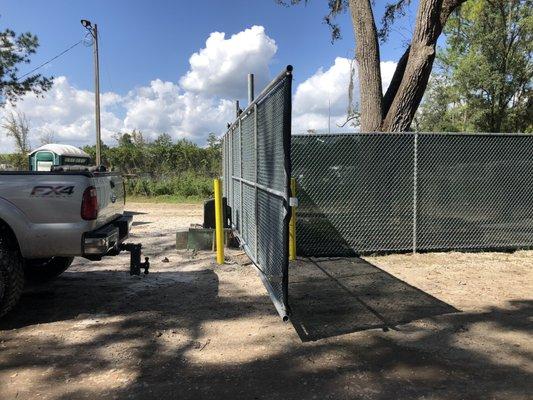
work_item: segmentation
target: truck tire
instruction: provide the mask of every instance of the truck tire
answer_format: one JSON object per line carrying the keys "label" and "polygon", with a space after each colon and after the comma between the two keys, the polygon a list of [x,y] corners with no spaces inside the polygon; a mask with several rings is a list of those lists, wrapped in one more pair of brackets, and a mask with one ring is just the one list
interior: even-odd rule
{"label": "truck tire", "polygon": [[1,317],[8,313],[18,302],[22,293],[24,286],[24,280],[23,261],[19,251],[11,246],[9,244],[6,237],[2,235],[2,230],[0,230],[0,317]]}
{"label": "truck tire", "polygon": [[33,283],[44,283],[54,279],[67,270],[73,261],[74,257],[51,257],[53,258],[42,260],[24,260],[24,272],[26,280]]}

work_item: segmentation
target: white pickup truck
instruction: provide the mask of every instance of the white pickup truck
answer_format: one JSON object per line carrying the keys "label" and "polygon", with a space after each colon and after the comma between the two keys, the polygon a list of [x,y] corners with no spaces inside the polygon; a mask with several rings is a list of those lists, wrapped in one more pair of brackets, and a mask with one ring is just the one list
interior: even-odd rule
{"label": "white pickup truck", "polygon": [[125,192],[122,178],[119,174],[100,172],[81,171],[41,172],[0,172],[0,317],[13,308],[19,299],[26,281],[46,281],[58,276],[68,268],[76,256],[81,256],[91,260],[98,260],[107,255],[116,255],[122,250],[131,251],[130,273],[137,275],[142,267],[147,274],[149,265],[148,259],[140,263],[141,245],[123,243],[128,236],[132,223],[132,215],[124,215]]}

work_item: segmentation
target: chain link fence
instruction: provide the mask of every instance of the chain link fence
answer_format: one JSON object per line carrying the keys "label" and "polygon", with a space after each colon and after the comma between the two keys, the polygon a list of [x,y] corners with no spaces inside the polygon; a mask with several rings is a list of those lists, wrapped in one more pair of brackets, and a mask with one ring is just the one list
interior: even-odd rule
{"label": "chain link fence", "polygon": [[290,161],[292,67],[288,66],[239,116],[229,128],[223,139],[223,191],[231,211],[231,221],[232,227],[242,246],[259,271],[264,284],[275,306],[282,318],[287,319],[289,314],[288,299],[288,244]]}
{"label": "chain link fence", "polygon": [[294,135],[292,139],[292,172],[297,181],[297,194],[299,201],[297,224],[297,246],[299,255],[350,255],[379,252],[446,250],[478,250],[527,248],[533,246],[533,135],[520,134],[363,133],[356,134]]}

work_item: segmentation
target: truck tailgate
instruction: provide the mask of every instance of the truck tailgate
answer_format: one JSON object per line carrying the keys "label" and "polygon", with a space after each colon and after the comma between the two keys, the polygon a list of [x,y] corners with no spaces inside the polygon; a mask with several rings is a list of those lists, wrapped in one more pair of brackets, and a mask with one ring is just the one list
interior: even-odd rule
{"label": "truck tailgate", "polygon": [[97,226],[101,226],[117,218],[123,214],[125,196],[124,191],[123,180],[121,176],[117,174],[105,173],[97,174],[92,178],[92,185],[97,189],[98,205],[98,211]]}

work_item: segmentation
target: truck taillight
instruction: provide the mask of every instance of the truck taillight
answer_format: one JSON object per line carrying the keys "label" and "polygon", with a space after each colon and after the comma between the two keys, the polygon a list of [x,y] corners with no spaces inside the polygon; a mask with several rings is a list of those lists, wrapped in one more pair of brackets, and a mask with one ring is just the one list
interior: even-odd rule
{"label": "truck taillight", "polygon": [[81,207],[81,218],[85,220],[93,220],[97,219],[98,213],[98,207],[97,192],[95,187],[90,186],[85,189],[83,195]]}

